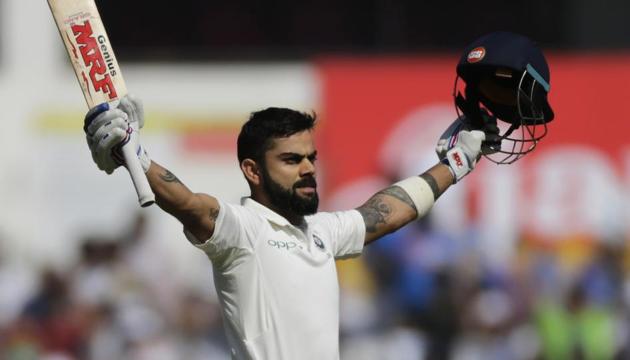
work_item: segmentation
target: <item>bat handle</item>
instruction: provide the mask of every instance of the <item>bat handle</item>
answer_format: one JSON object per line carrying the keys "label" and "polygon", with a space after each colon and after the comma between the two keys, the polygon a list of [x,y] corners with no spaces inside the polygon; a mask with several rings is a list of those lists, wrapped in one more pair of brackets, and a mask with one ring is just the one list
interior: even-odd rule
{"label": "bat handle", "polygon": [[133,147],[132,144],[129,143],[122,147],[122,152],[125,160],[126,166],[131,178],[137,194],[139,202],[141,207],[147,207],[151,205],[155,202],[155,198],[148,181]]}

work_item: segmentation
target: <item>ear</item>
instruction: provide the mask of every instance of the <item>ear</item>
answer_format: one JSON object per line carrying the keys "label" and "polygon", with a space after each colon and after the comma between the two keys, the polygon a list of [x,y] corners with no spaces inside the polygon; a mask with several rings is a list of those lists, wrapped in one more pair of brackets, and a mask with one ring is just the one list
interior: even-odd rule
{"label": "ear", "polygon": [[250,159],[245,159],[241,162],[240,166],[242,171],[248,182],[254,185],[261,185],[261,178],[260,169],[258,165],[254,160]]}

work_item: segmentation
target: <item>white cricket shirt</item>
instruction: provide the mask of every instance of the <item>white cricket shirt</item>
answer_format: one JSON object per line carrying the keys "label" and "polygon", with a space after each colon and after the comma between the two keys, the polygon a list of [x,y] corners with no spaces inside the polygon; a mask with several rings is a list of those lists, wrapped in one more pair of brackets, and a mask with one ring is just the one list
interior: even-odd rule
{"label": "white cricket shirt", "polygon": [[[363,249],[365,234],[364,220],[357,210],[327,213],[322,212],[306,217],[304,229],[293,226],[283,217],[250,198],[243,198],[241,207],[219,201],[220,207],[213,236],[201,245],[195,245],[206,253],[213,265],[215,285],[221,304],[228,341],[234,359],[306,360],[310,359],[325,360],[339,358],[339,290],[335,259],[359,255]],[[186,236],[195,244],[194,236],[186,231]]]}

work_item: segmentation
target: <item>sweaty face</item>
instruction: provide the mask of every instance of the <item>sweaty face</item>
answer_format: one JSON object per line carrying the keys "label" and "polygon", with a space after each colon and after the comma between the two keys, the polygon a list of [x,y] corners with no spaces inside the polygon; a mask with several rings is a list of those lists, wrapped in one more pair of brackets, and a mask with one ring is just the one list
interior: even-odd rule
{"label": "sweaty face", "polygon": [[274,207],[292,214],[301,216],[313,214],[317,211],[319,201],[315,176],[315,163],[317,154],[314,145],[311,131],[306,130],[285,138],[273,139],[274,145],[265,153],[265,163],[261,172],[262,178],[262,186]]}

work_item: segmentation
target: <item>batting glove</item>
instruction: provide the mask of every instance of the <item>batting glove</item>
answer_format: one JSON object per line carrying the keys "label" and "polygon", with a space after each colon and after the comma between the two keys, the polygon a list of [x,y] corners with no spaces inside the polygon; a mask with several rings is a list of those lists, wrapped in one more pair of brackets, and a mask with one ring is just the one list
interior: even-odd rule
{"label": "batting glove", "polygon": [[472,130],[463,122],[458,118],[445,131],[440,138],[436,147],[436,152],[441,162],[447,165],[453,175],[455,184],[473,170],[482,153],[482,143],[485,139],[485,133],[480,130]]}
{"label": "batting glove", "polygon": [[84,122],[84,131],[86,135],[86,139],[94,161],[100,170],[110,174],[117,168],[124,164],[124,158],[120,147],[129,143],[135,148],[142,167],[145,172],[149,169],[151,161],[146,151],[139,143],[139,130],[144,124],[144,115],[142,103],[134,97],[127,95],[117,102],[99,104],[86,114]]}

